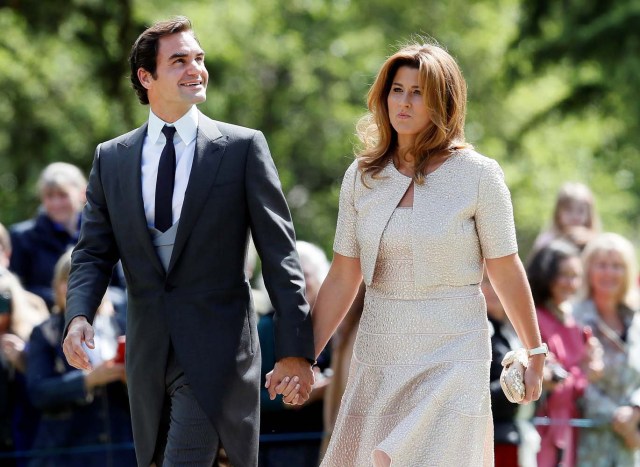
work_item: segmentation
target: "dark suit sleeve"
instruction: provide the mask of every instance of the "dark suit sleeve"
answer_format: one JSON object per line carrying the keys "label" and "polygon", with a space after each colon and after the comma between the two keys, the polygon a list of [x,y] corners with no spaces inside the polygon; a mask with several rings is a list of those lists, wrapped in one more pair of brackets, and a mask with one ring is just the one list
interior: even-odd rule
{"label": "dark suit sleeve", "polygon": [[313,333],[308,305],[304,296],[305,284],[298,255],[295,246],[295,235],[289,209],[282,191],[276,168],[271,157],[267,143],[261,132],[256,132],[248,149],[246,168],[246,197],[249,211],[251,232],[262,263],[262,270],[266,287],[275,310],[274,324],[275,330],[275,355],[276,361],[284,357],[303,357],[313,361],[314,357]]}
{"label": "dark suit sleeve", "polygon": [[103,298],[112,275],[113,268],[119,259],[117,246],[114,238],[109,214],[103,189],[101,169],[102,162],[100,157],[101,145],[96,150],[87,190],[87,202],[83,211],[81,231],[79,241],[72,254],[72,264],[68,287],[64,337],[70,321],[77,316],[86,316],[88,320],[92,322],[97,309]]}

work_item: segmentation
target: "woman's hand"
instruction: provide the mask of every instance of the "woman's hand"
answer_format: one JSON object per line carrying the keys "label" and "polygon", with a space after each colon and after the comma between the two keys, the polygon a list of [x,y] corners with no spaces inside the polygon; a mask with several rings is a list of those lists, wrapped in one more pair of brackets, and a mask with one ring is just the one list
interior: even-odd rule
{"label": "woman's hand", "polygon": [[525,372],[524,378],[525,384],[525,397],[521,402],[521,404],[526,404],[537,401],[540,397],[542,392],[542,386],[544,366],[544,355],[540,354],[529,357],[529,363]]}
{"label": "woman's hand", "polygon": [[626,444],[629,449],[636,449],[640,447],[640,431],[638,427],[640,422],[640,408],[629,406],[620,406],[615,411],[612,418],[612,429],[623,438]]}

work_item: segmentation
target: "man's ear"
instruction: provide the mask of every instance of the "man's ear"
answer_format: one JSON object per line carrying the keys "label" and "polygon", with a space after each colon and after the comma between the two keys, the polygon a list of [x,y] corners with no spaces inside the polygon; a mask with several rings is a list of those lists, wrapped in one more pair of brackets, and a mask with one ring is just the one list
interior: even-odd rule
{"label": "man's ear", "polygon": [[145,89],[149,89],[152,85],[152,81],[154,80],[152,74],[145,69],[141,67],[137,69],[137,76],[140,82]]}

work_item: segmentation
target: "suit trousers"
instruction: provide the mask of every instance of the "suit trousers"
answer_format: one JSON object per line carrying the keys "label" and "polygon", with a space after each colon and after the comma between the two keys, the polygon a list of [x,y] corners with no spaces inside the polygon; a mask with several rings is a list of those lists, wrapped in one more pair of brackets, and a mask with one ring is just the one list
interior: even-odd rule
{"label": "suit trousers", "polygon": [[176,467],[180,466],[199,467],[211,467],[214,463],[218,452],[219,442],[219,435],[211,422],[197,401],[181,367],[178,362],[172,349],[170,349],[165,378],[166,394],[162,420],[154,457],[155,465],[159,467]]}

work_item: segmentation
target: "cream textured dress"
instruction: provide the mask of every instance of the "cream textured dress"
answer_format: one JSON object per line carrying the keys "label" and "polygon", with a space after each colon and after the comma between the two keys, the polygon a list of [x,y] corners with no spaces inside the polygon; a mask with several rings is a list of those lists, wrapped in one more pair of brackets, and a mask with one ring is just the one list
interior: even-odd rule
{"label": "cream textured dress", "polygon": [[517,252],[517,248],[510,195],[498,163],[471,150],[463,150],[455,153],[427,177],[423,185],[415,185],[413,208],[396,207],[412,181],[388,164],[377,178],[367,177],[365,187],[355,161],[346,171],[340,195],[340,207],[334,250],[341,255],[359,258],[367,287],[363,314],[356,339],[348,382],[330,444],[322,464],[327,467],[394,466],[452,466],[493,466],[493,432],[489,389],[490,345],[485,302],[479,286],[482,276],[483,258],[497,258]]}

